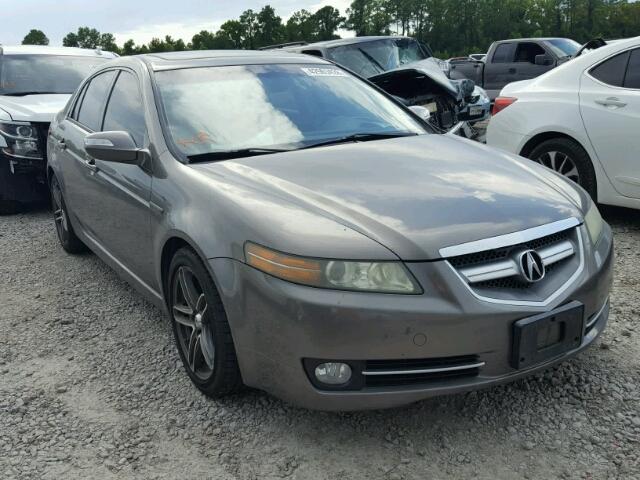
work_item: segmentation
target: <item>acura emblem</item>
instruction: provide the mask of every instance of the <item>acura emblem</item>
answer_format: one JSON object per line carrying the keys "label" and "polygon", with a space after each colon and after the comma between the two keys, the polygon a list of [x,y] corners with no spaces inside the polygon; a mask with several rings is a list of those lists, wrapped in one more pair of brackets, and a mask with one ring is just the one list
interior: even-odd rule
{"label": "acura emblem", "polygon": [[542,257],[534,250],[527,250],[518,255],[518,263],[522,278],[531,284],[539,281],[545,276],[545,266]]}

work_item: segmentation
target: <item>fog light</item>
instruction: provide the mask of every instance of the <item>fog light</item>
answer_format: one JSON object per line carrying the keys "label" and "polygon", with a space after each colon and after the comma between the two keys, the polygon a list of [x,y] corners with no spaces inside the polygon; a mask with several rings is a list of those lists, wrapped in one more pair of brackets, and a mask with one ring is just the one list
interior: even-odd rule
{"label": "fog light", "polygon": [[338,385],[347,383],[350,380],[352,373],[350,366],[344,363],[335,363],[322,363],[315,368],[315,375],[318,381],[331,385]]}

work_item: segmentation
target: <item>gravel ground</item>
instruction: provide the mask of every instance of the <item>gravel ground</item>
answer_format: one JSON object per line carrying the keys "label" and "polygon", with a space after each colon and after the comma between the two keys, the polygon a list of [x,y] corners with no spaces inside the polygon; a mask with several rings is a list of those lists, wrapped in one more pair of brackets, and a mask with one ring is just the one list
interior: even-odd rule
{"label": "gravel ground", "polygon": [[603,214],[614,227],[617,247],[616,275],[609,328],[593,348],[572,361],[531,378],[484,391],[429,400],[402,409],[346,414],[318,413],[295,408],[255,390],[218,401],[209,400],[192,387],[182,369],[167,320],[93,255],[67,256],[58,245],[49,213],[42,211],[0,219],[0,479],[59,478],[201,478],[224,479],[288,478],[301,479],[384,479],[537,478],[640,479],[640,352],[637,322],[639,309],[640,212],[608,208]]}

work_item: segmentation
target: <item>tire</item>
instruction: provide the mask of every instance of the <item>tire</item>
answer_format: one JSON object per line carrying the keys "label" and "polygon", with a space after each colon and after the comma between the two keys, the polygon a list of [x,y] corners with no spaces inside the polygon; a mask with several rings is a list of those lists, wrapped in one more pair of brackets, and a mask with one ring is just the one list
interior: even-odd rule
{"label": "tire", "polygon": [[11,215],[21,212],[22,206],[19,202],[8,200],[0,200],[0,215]]}
{"label": "tire", "polygon": [[87,248],[83,242],[76,235],[70,220],[67,207],[63,197],[62,191],[57,178],[53,176],[50,183],[51,197],[51,204],[57,236],[62,247],[68,254],[76,254],[86,252]]}
{"label": "tire", "polygon": [[597,200],[597,182],[595,173],[592,162],[588,154],[579,143],[571,139],[565,138],[554,138],[543,142],[538,145],[531,151],[527,157],[569,178],[584,188],[595,201]]}
{"label": "tire", "polygon": [[186,247],[177,251],[172,260],[168,271],[167,292],[168,305],[176,344],[185,370],[195,386],[208,396],[215,398],[238,392],[243,384],[237,360],[234,344],[224,308],[214,283],[205,266],[194,251]]}

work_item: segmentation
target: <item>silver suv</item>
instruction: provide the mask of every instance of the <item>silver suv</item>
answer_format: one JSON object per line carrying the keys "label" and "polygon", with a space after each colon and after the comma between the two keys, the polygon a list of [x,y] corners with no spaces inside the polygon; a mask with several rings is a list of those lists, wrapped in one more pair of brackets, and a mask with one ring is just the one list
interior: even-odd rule
{"label": "silver suv", "polygon": [[63,108],[78,85],[95,67],[107,60],[116,57],[114,53],[96,50],[34,46],[0,47],[0,214],[12,213],[23,205],[48,198],[45,179],[46,153],[46,138],[50,122],[55,114]]}

